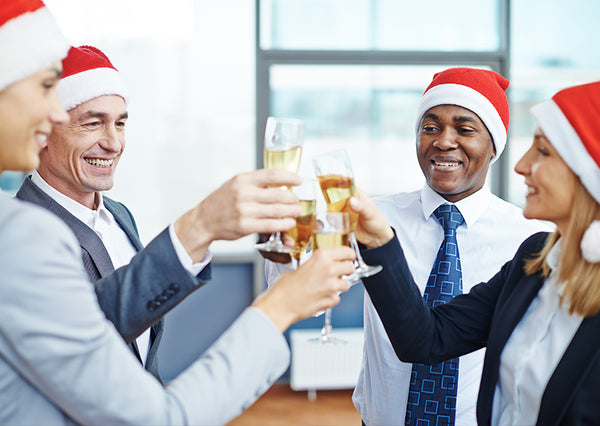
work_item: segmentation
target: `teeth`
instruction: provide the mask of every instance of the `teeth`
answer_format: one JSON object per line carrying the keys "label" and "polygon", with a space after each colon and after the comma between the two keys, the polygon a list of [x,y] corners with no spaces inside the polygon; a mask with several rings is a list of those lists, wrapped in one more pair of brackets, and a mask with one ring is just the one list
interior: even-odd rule
{"label": "teeth", "polygon": [[43,134],[38,134],[37,137],[38,141],[42,142],[40,143],[45,143],[47,138],[47,135]]}
{"label": "teeth", "polygon": [[457,162],[435,162],[435,165],[442,167],[447,167],[458,166],[459,163]]}
{"label": "teeth", "polygon": [[110,167],[112,164],[114,160],[93,159],[85,158],[85,161],[94,166],[101,167]]}
{"label": "teeth", "polygon": [[531,187],[527,187],[527,194],[532,194],[536,192],[535,188]]}

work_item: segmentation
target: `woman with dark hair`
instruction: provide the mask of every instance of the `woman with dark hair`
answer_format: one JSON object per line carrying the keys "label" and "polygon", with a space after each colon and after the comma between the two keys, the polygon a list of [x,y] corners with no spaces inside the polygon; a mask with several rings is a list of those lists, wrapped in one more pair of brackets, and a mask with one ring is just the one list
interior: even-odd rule
{"label": "woman with dark hair", "polygon": [[521,424],[600,424],[600,248],[600,81],[561,90],[549,101],[535,106],[532,111],[537,123],[532,145],[515,166],[515,171],[526,178],[527,195],[523,213],[526,218],[550,221],[557,226],[553,233],[538,233],[526,240],[513,258],[490,281],[475,286],[469,293],[455,297],[451,302],[431,308],[425,304],[411,276],[399,243],[383,216],[366,196],[353,200],[353,206],[361,215],[357,236],[364,245],[362,252],[366,262],[385,266],[382,272],[363,281],[383,323],[398,357],[405,362],[435,364],[483,348],[487,348],[477,404],[478,424],[506,425]]}

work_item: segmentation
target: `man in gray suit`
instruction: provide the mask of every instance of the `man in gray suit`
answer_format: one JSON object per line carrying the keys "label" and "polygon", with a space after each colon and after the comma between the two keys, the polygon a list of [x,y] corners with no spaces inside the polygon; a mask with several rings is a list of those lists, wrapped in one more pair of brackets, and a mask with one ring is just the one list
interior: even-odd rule
{"label": "man in gray suit", "polygon": [[[58,86],[59,96],[70,117],[68,125],[55,127],[47,141],[47,145],[40,153],[40,166],[23,184],[16,197],[37,204],[51,211],[63,220],[75,234],[81,247],[84,266],[95,287],[101,307],[147,370],[160,379],[157,361],[157,351],[163,328],[162,316],[202,283],[210,279],[210,254],[207,247],[212,240],[236,238],[259,229],[241,229],[238,211],[242,209],[241,202],[257,204],[252,208],[267,217],[270,206],[262,205],[259,198],[267,186],[267,171],[259,171],[235,177],[161,233],[145,249],[140,241],[134,218],[125,206],[102,195],[101,191],[108,190],[113,186],[113,175],[125,145],[124,133],[127,116],[127,93],[117,70],[100,50],[90,46],[72,47],[63,62],[63,76]],[[202,249],[193,251],[198,242]]]}

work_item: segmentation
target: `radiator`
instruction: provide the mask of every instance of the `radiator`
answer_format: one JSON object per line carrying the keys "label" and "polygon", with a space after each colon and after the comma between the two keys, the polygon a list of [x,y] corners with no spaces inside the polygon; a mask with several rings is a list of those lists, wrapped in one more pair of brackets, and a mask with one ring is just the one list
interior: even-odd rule
{"label": "radiator", "polygon": [[335,344],[322,344],[309,341],[320,336],[320,329],[311,329],[291,330],[290,335],[291,356],[290,379],[290,386],[294,390],[341,389],[355,388],[357,381],[362,359],[363,333],[363,328],[334,328],[333,335],[345,341],[345,343]]}

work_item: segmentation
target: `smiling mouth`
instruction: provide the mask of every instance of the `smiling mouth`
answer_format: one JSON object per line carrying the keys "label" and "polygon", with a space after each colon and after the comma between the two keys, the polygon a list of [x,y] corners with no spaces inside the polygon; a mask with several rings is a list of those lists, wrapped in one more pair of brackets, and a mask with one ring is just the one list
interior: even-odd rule
{"label": "smiling mouth", "polygon": [[432,162],[435,166],[445,168],[456,167],[460,165],[460,162],[454,161],[438,161],[432,160]]}
{"label": "smiling mouth", "polygon": [[111,167],[114,161],[114,159],[107,160],[101,159],[84,158],[85,161],[90,164],[97,167],[107,168]]}

